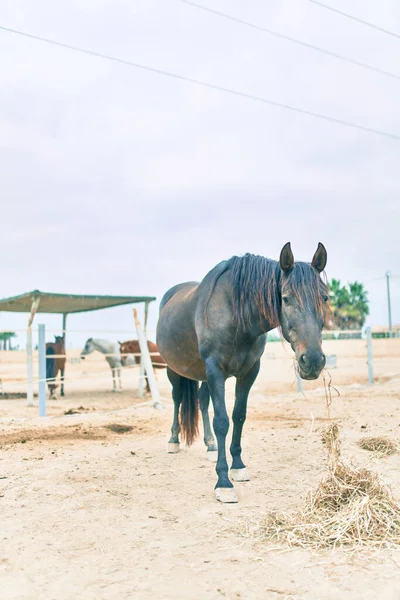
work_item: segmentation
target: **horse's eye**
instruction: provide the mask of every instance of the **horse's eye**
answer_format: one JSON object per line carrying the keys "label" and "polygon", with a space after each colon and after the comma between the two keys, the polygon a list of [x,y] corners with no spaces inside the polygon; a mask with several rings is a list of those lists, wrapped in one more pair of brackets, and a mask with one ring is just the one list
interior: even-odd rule
{"label": "horse's eye", "polygon": [[324,296],[323,301],[325,303],[327,303],[329,299],[329,297],[328,296]]}
{"label": "horse's eye", "polygon": [[284,296],[283,298],[282,296],[283,303],[286,305],[288,305],[289,301],[288,297]]}

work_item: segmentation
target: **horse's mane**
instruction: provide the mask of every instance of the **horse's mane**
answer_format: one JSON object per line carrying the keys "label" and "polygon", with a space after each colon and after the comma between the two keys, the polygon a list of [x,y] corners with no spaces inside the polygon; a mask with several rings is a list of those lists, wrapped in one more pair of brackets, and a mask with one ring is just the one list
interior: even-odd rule
{"label": "horse's mane", "polygon": [[247,253],[243,256],[234,256],[229,260],[227,269],[230,271],[233,290],[233,317],[244,330],[248,329],[255,314],[259,314],[260,321],[266,320],[272,328],[278,327],[280,323],[280,293],[281,271],[280,264],[276,261],[257,255]]}
{"label": "horse's mane", "polygon": [[324,307],[324,297],[327,293],[327,289],[317,270],[307,263],[297,261],[287,273],[282,272],[279,262],[262,256],[247,253],[243,256],[234,256],[224,263],[224,267],[214,279],[208,301],[220,276],[225,272],[229,271],[232,285],[233,318],[244,330],[248,330],[254,317],[258,315],[261,322],[267,322],[272,329],[280,326],[281,295],[286,291],[294,294],[303,308],[307,310],[313,308],[319,316],[323,317]]}

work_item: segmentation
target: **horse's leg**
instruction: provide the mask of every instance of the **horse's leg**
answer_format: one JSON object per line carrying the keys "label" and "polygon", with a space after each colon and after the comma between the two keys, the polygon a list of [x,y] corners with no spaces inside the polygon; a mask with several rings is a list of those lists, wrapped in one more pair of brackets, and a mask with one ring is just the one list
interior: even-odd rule
{"label": "horse's leg", "polygon": [[179,411],[182,398],[181,381],[181,377],[175,372],[168,368],[167,373],[168,378],[172,386],[172,395],[174,403],[174,412],[173,421],[171,429],[171,437],[168,444],[168,453],[175,453],[179,452],[179,434],[180,430],[179,417]]}
{"label": "horse's leg", "polygon": [[113,392],[116,392],[116,377],[115,368],[112,367],[111,369],[113,382]]}
{"label": "horse's leg", "polygon": [[229,427],[229,418],[226,410],[225,397],[225,378],[221,370],[213,360],[208,359],[206,362],[206,370],[208,386],[211,394],[214,410],[213,428],[217,438],[218,450],[218,457],[216,467],[218,479],[215,489],[215,495],[217,499],[222,502],[229,503],[238,502],[238,498],[228,475],[228,466],[226,456],[226,438]]}
{"label": "horse's leg", "polygon": [[217,448],[215,440],[212,432],[211,427],[209,416],[209,407],[210,395],[208,385],[206,382],[203,382],[200,388],[199,393],[199,400],[200,408],[202,415],[203,424],[204,430],[204,442],[207,448],[207,457],[211,460],[215,462],[216,458],[216,454]]}
{"label": "horse's leg", "polygon": [[121,368],[118,368],[118,372],[119,386],[119,391],[122,392],[122,388],[121,375]]}
{"label": "horse's leg", "polygon": [[232,457],[232,461],[231,476],[234,481],[247,481],[250,479],[245,466],[241,458],[241,439],[242,431],[246,418],[248,394],[259,372],[260,366],[260,361],[258,360],[244,378],[237,379],[235,393],[236,397],[232,416],[234,425],[230,450]]}

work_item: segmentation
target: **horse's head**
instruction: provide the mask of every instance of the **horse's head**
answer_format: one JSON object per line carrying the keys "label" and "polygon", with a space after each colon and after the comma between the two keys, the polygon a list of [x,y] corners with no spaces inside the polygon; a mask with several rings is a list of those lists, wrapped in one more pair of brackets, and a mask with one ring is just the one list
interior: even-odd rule
{"label": "horse's head", "polygon": [[329,299],[327,287],[320,277],[320,273],[325,269],[327,258],[327,253],[325,248],[320,242],[311,263],[295,262],[289,242],[283,248],[280,255],[281,277],[281,312],[280,319],[283,336],[290,344],[294,352],[298,363],[299,373],[302,379],[310,380],[318,378],[326,362],[325,356],[322,350],[322,331],[325,321],[327,304]]}
{"label": "horse's head", "polygon": [[64,337],[62,336],[54,336],[55,340],[54,344],[63,344],[64,342]]}
{"label": "horse's head", "polygon": [[127,364],[127,360],[128,356],[131,352],[130,346],[130,342],[121,342],[117,341],[120,347],[121,361],[122,366],[126,366]]}
{"label": "horse's head", "polygon": [[80,356],[83,361],[87,355],[91,353],[96,349],[94,344],[93,342],[93,338],[89,338],[86,342],[84,347],[82,351]]}
{"label": "horse's head", "polygon": [[120,347],[120,353],[123,354],[129,353],[129,342],[119,342],[118,340],[118,343]]}

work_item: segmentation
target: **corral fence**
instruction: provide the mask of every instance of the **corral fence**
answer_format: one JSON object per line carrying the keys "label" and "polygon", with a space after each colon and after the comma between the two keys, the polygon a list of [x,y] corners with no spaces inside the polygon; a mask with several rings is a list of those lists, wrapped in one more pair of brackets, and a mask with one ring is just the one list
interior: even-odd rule
{"label": "corral fence", "polygon": [[[326,369],[332,374],[334,385],[358,385],[383,381],[400,373],[400,331],[390,337],[386,331],[373,331],[367,328],[359,331],[324,331],[323,336],[323,346],[327,359]],[[34,348],[30,356],[26,351],[0,351],[0,411],[2,399],[14,399],[30,406],[37,406],[41,416],[47,415],[47,384],[52,380],[46,379],[46,336],[50,340],[53,334],[62,335],[62,331],[40,326],[32,331]],[[141,365],[136,365],[133,354],[122,370],[123,389],[125,406],[150,406],[161,407],[163,403],[159,388],[164,392],[164,398],[170,397],[170,388],[164,370],[159,370],[156,378],[152,362],[152,353],[148,352],[147,339],[155,341],[155,331],[144,332],[136,319],[135,324],[136,330],[124,331],[109,330],[105,331],[68,330],[69,334],[78,334],[86,338],[105,338],[111,341],[138,339],[141,344]],[[74,398],[82,404],[86,398],[96,399],[96,410],[103,410],[101,402],[111,389],[112,379],[111,370],[105,359],[105,355],[95,352],[83,361],[80,356],[82,348],[66,349],[66,370],[64,379],[66,387],[66,400]],[[262,361],[261,380],[265,382],[265,389],[272,394],[284,391],[303,391],[318,383],[303,382],[297,375],[293,362],[293,354],[288,346],[281,343],[280,337],[271,333]],[[151,388],[151,399],[141,403],[146,377]],[[116,396],[113,404],[119,404]]]}
{"label": "corral fence", "polygon": [[[16,333],[29,333],[26,352],[7,352],[7,357],[18,354],[20,359],[22,354],[25,360],[13,361],[3,359],[0,374],[0,398],[26,398],[28,406],[35,406],[34,396],[38,396],[38,404],[39,416],[46,416],[47,396],[47,384],[54,383],[60,384],[62,379],[46,378],[46,359],[66,358],[66,362],[72,365],[80,365],[82,361],[81,355],[78,351],[66,352],[62,354],[46,354],[46,334],[54,333],[62,336],[66,330],[46,330],[45,325],[39,323],[37,331],[30,328]],[[149,353],[146,334],[143,330],[138,318],[136,309],[133,309],[136,332],[136,336],[131,332],[101,331],[102,336],[113,333],[124,334],[130,340],[134,337],[139,343],[140,353],[131,353],[126,356],[127,362],[123,370],[133,369],[137,363],[135,359],[139,357],[139,372],[135,378],[137,385],[139,397],[143,397],[145,379],[148,383],[152,399],[140,405],[142,406],[151,404],[156,408],[163,408],[154,371],[154,366],[160,366],[152,360],[152,356],[158,356],[158,353]],[[72,376],[64,375],[63,382],[67,384],[75,383],[82,383],[90,378],[103,379],[112,373],[112,367],[107,365],[104,359],[112,357],[121,358],[121,353],[110,354],[96,353],[94,364],[101,362],[101,367],[92,369],[91,373],[84,372],[79,375],[75,372]],[[68,333],[84,333],[93,338],[96,332],[80,330],[74,332],[68,329]],[[32,351],[33,336],[37,336],[36,350]],[[33,375],[36,370],[37,376]]]}

